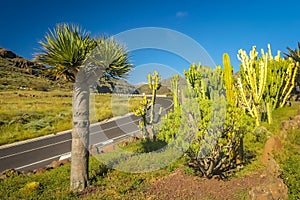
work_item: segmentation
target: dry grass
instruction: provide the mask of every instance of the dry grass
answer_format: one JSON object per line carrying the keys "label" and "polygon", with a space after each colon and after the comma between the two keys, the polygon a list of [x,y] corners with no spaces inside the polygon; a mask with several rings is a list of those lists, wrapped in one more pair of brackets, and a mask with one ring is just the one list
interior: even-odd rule
{"label": "dry grass", "polygon": [[[7,91],[5,92],[0,92],[0,145],[49,134],[56,133],[60,131],[71,129],[72,107],[72,93],[68,91],[54,91],[50,92],[34,91]],[[91,105],[90,110],[92,122],[99,121],[116,116],[123,115],[133,110],[138,104],[140,98],[135,98],[117,97],[109,95],[91,95]]]}

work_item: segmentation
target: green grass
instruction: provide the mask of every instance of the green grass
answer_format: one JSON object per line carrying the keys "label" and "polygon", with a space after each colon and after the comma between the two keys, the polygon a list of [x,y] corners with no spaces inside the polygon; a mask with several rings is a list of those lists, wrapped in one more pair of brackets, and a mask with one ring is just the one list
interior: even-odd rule
{"label": "green grass", "polygon": [[[300,129],[288,130],[287,138],[282,141],[283,145],[283,149],[274,156],[276,160],[280,165],[282,171],[281,177],[288,188],[289,199],[300,199],[300,167],[299,169],[300,163]],[[273,114],[274,124],[265,126],[273,133],[279,136],[281,122],[285,120],[289,120],[291,116],[292,117],[296,116],[299,108],[300,103],[296,102],[290,107],[286,107],[275,110]]]}
{"label": "green grass", "polygon": [[245,151],[246,163],[242,169],[234,174],[232,175],[235,177],[242,177],[249,174],[264,168],[264,166],[259,159],[263,152],[265,142],[271,134],[279,135],[281,126],[281,122],[285,120],[289,120],[291,116],[292,117],[297,115],[298,107],[300,104],[299,102],[295,102],[292,106],[284,106],[286,107],[276,109],[273,113],[273,122],[270,126],[267,122],[263,122],[261,127],[257,128],[254,133],[249,133],[245,135],[244,140],[244,147]]}
{"label": "green grass", "polygon": [[283,150],[276,155],[276,159],[279,163],[282,170],[282,172],[281,176],[284,182],[288,187],[288,191],[289,199],[300,199],[300,170],[299,165],[300,167],[300,130],[298,129],[294,129],[296,130],[292,130],[288,131],[288,135],[286,139],[283,144]]}
{"label": "green grass", "polygon": [[[4,179],[0,179],[0,199],[12,200],[17,199],[76,199],[80,198],[87,199],[146,199],[145,189],[152,183],[161,177],[170,174],[170,171],[168,167],[147,173],[127,173],[115,170],[108,169],[105,165],[99,162],[95,157],[91,157],[89,166],[90,184],[94,188],[94,192],[89,193],[85,195],[76,194],[69,192],[70,164],[68,164],[40,174],[20,175],[11,176]],[[156,143],[151,145],[149,141],[144,146],[150,145],[154,149],[159,149],[161,144]],[[172,163],[173,166],[180,166],[181,161],[180,160],[175,163]],[[133,148],[134,144],[132,144],[130,149],[139,149],[137,148]]]}
{"label": "green grass", "polygon": [[[0,199],[14,200],[15,199],[56,199],[54,198],[60,199],[64,198],[65,199],[69,199],[74,195],[68,192],[69,190],[69,181],[70,165],[68,164],[66,165],[47,172],[39,174],[28,175],[12,176],[2,180],[0,180]],[[37,182],[40,184],[40,188],[30,191],[26,190],[26,185],[33,182]]]}
{"label": "green grass", "polygon": [[273,111],[273,122],[270,126],[268,123],[265,122],[261,124],[266,127],[270,132],[276,135],[279,135],[280,130],[282,121],[289,120],[290,117],[293,117],[297,115],[299,104],[300,106],[300,102],[294,102],[292,106],[286,106],[282,108],[279,108]]}
{"label": "green grass", "polygon": [[[69,91],[53,91],[49,92],[35,91],[7,91],[3,92],[0,92],[0,145],[14,142],[45,135],[52,134],[65,130],[71,129],[72,109],[72,93]],[[122,115],[132,111],[139,103],[140,99],[138,98],[113,97],[110,95],[92,95],[93,104],[91,104],[91,122],[97,122],[109,118]]]}

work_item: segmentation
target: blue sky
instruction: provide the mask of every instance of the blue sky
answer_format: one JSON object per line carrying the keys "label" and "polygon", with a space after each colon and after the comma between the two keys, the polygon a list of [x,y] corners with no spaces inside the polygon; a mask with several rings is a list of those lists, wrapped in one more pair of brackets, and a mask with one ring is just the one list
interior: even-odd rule
{"label": "blue sky", "polygon": [[[200,0],[196,1],[180,0],[154,0],[150,1],[136,0],[83,1],[71,0],[18,0],[9,1],[1,1],[0,24],[0,46],[9,49],[26,58],[31,59],[39,46],[38,41],[42,39],[49,28],[53,28],[58,23],[65,22],[79,24],[86,30],[90,31],[93,36],[108,35],[114,35],[132,29],[146,27],[159,27],[174,30],[186,35],[199,43],[208,53],[216,64],[222,64],[222,54],[226,52],[230,55],[235,71],[239,69],[239,62],[236,58],[237,51],[241,48],[249,51],[254,44],[258,49],[262,48],[266,49],[269,42],[274,54],[278,50],[285,52],[287,46],[295,48],[300,40],[300,18],[299,14],[300,1],[272,1],[254,0],[250,1],[226,0]],[[162,51],[152,50],[132,52],[131,59],[136,66],[146,66],[150,63],[157,63],[160,68],[163,64],[167,69],[171,68],[179,72],[189,67],[188,62]],[[129,79],[138,79],[137,75],[133,74]]]}

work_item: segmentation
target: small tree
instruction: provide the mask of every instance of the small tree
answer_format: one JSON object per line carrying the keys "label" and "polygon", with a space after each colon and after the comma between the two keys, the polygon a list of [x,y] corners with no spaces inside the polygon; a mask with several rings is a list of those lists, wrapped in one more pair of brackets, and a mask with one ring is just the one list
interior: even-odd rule
{"label": "small tree", "polygon": [[88,185],[88,166],[89,154],[88,150],[89,146],[89,127],[90,123],[89,118],[89,88],[102,76],[108,74],[115,77],[121,77],[126,75],[132,66],[128,61],[128,55],[124,48],[112,39],[104,39],[97,43],[94,39],[90,38],[89,33],[84,32],[77,26],[71,26],[67,24],[60,24],[45,36],[45,40],[40,42],[42,46],[41,53],[36,55],[36,60],[43,63],[54,67],[49,71],[56,77],[63,77],[74,82],[73,101],[73,113],[72,146],[71,167],[70,186],[72,191],[81,191]]}
{"label": "small tree", "polygon": [[[300,61],[300,42],[298,42],[298,47],[293,50],[291,48],[287,47],[288,51],[289,51],[288,53],[284,53],[287,57],[292,58],[295,63],[295,64],[299,65]],[[300,68],[298,68],[297,74],[295,79],[296,85],[300,87]]]}

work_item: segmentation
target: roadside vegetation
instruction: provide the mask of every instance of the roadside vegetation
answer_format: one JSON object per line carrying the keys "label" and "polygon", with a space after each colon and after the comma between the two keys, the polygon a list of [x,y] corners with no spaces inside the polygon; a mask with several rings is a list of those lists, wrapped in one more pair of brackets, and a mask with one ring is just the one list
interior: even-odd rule
{"label": "roadside vegetation", "polygon": [[[22,91],[10,91],[0,92],[0,145],[6,144],[45,135],[54,134],[64,130],[68,130],[72,128],[72,93],[69,91],[51,91],[47,92],[37,91]],[[92,116],[92,122],[99,122],[116,116],[120,116],[133,111],[138,106],[140,99],[139,97],[113,97],[109,94],[103,95],[92,94],[93,98],[95,112]],[[90,111],[94,111],[92,107]]]}
{"label": "roadside vegetation", "polygon": [[[89,170],[90,178],[90,185],[84,193],[75,193],[69,192],[70,164],[65,165],[39,174],[29,174],[17,175],[12,173],[8,178],[0,179],[0,198],[9,200],[20,199],[147,199],[149,192],[149,187],[155,185],[158,180],[173,173],[178,169],[182,169],[184,173],[191,175],[195,175],[195,171],[185,165],[187,157],[183,157],[162,169],[151,172],[143,173],[127,173],[116,170],[110,169],[96,158],[91,157]],[[298,169],[299,163],[299,151],[300,145],[298,140],[299,132],[296,130],[290,130],[289,134],[281,154],[278,158],[283,170],[283,177],[290,190],[291,199],[295,199],[299,198],[299,177],[300,174]],[[246,133],[245,140],[245,149],[248,149],[250,157],[246,159],[248,163],[228,179],[238,178],[241,179],[246,176],[254,173],[263,168],[263,164],[261,163],[259,158],[262,153],[267,136],[258,134],[256,136]],[[119,147],[127,151],[140,153],[149,152],[162,148],[165,144],[163,141],[149,141],[139,140],[135,141],[119,143]],[[287,120],[292,116],[296,116],[299,103],[290,107],[286,107],[274,112],[274,123],[279,123],[283,120]],[[246,197],[247,191],[241,192],[237,191],[232,195],[239,199]],[[265,127],[269,130],[279,131],[279,128]],[[206,199],[216,199],[208,193]],[[199,184],[196,179],[195,184]]]}

